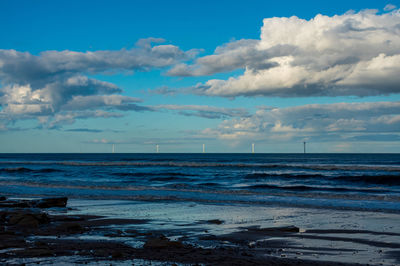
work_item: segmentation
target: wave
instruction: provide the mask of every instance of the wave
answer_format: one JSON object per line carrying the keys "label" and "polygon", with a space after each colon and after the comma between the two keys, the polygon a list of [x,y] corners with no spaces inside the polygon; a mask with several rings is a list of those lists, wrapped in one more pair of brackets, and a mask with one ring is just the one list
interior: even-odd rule
{"label": "wave", "polygon": [[343,180],[349,182],[361,182],[369,184],[390,185],[400,185],[400,175],[361,175],[357,176],[338,176],[333,178]]}
{"label": "wave", "polygon": [[213,187],[219,187],[220,185],[220,184],[213,182],[203,182],[205,183],[201,183],[197,184],[200,186]]}
{"label": "wave", "polygon": [[[228,204],[232,203],[247,204],[266,204],[305,207],[342,209],[365,210],[383,212],[400,212],[400,197],[388,195],[366,195],[345,193],[339,194],[332,194],[313,192],[301,194],[281,191],[277,193],[270,192],[266,193],[262,193],[255,191],[221,190],[213,190],[201,188],[193,188],[185,186],[172,188],[170,187],[126,186],[122,187],[71,185],[61,184],[50,184],[10,182],[0,182],[0,192],[6,194],[14,190],[13,194],[22,195],[38,196],[67,195],[72,198],[120,199],[133,200],[147,200],[151,201],[170,200],[188,202],[200,202],[221,203]],[[18,186],[17,190],[9,186]]]}
{"label": "wave", "polygon": [[346,164],[347,165],[337,164],[288,164],[284,163],[280,164],[270,163],[235,163],[209,162],[187,161],[182,162],[168,161],[159,161],[97,161],[93,162],[83,161],[0,161],[0,164],[23,164],[27,165],[31,164],[36,165],[55,165],[78,166],[131,166],[144,167],[149,166],[172,167],[202,167],[235,168],[250,168],[273,169],[299,169],[322,170],[326,171],[343,170],[355,171],[356,170],[374,170],[394,172],[400,172],[400,166],[386,165],[362,165],[356,164],[352,165]]}
{"label": "wave", "polygon": [[302,185],[284,186],[273,185],[267,184],[255,184],[257,185],[252,185],[247,188],[260,189],[271,189],[276,190],[297,191],[319,191],[340,192],[354,192],[373,193],[382,193],[389,192],[389,190],[381,189],[359,189],[355,188],[335,187],[318,187]]}
{"label": "wave", "polygon": [[151,181],[166,182],[169,181],[191,181],[191,179],[182,178],[171,176],[162,176],[158,177],[155,177],[148,180]]}
{"label": "wave", "polygon": [[[212,189],[212,187],[217,187],[221,184],[209,182],[196,184],[184,183],[178,183],[161,186],[137,185],[124,185],[122,184],[113,186],[100,184],[80,184],[80,185],[61,183],[46,183],[31,181],[0,181],[0,186],[22,186],[42,188],[73,189],[115,191],[167,191],[171,190],[179,192],[188,192],[220,194],[235,194],[258,195],[264,195],[265,193],[256,189],[265,189],[278,191],[272,194],[268,192],[267,195],[285,195],[285,191],[288,192],[292,191],[295,192],[315,192],[320,196],[322,196],[318,192],[330,191],[339,192],[344,192],[343,196],[349,197],[350,195],[346,192],[358,192],[381,193],[390,192],[389,190],[379,189],[371,189],[335,187],[317,187],[302,185],[293,185],[283,186],[268,184],[257,184],[244,187],[240,190],[227,188],[216,190]],[[366,194],[362,195],[358,195],[361,197],[382,196],[372,194],[368,195]],[[335,195],[323,194],[323,197],[338,197]],[[297,196],[302,196],[313,195],[307,193],[298,194],[296,193]],[[392,196],[388,198],[394,198],[398,201],[400,201],[400,196]]]}
{"label": "wave", "polygon": [[14,168],[0,168],[0,172],[15,173],[47,173],[56,172],[60,172],[63,170],[50,168],[37,169],[33,169],[22,167],[16,167]]}
{"label": "wave", "polygon": [[344,181],[347,182],[363,183],[368,184],[391,185],[400,185],[400,175],[341,175],[337,176],[333,175],[311,174],[295,174],[297,173],[289,174],[262,173],[252,173],[247,175],[243,178],[248,180],[273,179],[322,179],[327,180],[327,179]]}
{"label": "wave", "polygon": [[130,177],[144,177],[159,176],[178,177],[183,177],[190,176],[188,177],[197,176],[192,174],[187,174],[175,172],[163,172],[155,173],[137,172],[130,173],[128,172],[116,172],[118,173],[113,173],[111,174],[115,176]]}
{"label": "wave", "polygon": [[256,179],[275,178],[290,178],[301,179],[316,178],[320,178],[327,177],[326,175],[316,174],[285,174],[265,173],[250,173],[245,176],[244,179]]}

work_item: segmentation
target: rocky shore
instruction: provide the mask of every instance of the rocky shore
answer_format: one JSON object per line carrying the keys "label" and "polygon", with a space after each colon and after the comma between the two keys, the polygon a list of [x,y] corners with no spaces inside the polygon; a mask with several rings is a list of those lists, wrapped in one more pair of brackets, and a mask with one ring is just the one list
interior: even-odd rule
{"label": "rocky shore", "polygon": [[[174,263],[216,265],[346,265],[342,263],[323,262],[272,256],[267,255],[274,251],[274,246],[262,247],[249,244],[260,236],[267,234],[280,236],[299,232],[297,227],[284,227],[265,229],[251,228],[235,235],[217,236],[209,235],[204,237],[199,241],[218,241],[218,243],[231,243],[236,242],[234,246],[230,244],[224,245],[219,244],[211,248],[205,248],[195,243],[189,243],[183,238],[173,240],[156,230],[142,231],[144,230],[126,229],[125,225],[138,225],[147,223],[147,219],[120,219],[100,216],[86,215],[68,215],[67,198],[46,198],[30,200],[11,200],[1,196],[0,201],[0,262],[6,264],[23,264],[33,258],[50,258],[47,262],[57,263],[59,258],[71,257],[70,262],[81,263],[112,261],[116,264],[140,259],[144,261],[157,261],[173,265]],[[224,222],[217,219],[203,222],[218,225]],[[144,245],[139,246],[129,245],[128,240],[138,241]],[[91,236],[86,238],[81,236]],[[39,264],[41,260],[36,260]]]}

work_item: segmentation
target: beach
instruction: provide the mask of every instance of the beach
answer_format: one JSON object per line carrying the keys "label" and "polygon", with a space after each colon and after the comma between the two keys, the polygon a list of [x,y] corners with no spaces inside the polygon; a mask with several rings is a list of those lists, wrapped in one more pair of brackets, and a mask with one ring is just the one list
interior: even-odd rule
{"label": "beach", "polygon": [[[34,161],[26,155],[3,156],[1,160],[1,194],[5,197],[0,201],[1,219],[0,263],[13,265],[28,264],[77,264],[102,265],[108,263],[115,265],[351,265],[396,265],[400,263],[400,220],[398,187],[384,182],[398,178],[396,156],[352,156],[353,163],[344,162],[338,156],[310,155],[306,157],[267,155],[257,157],[220,155],[205,157],[201,155],[124,155],[91,155],[42,155]],[[343,182],[344,173],[353,181]],[[61,199],[65,199],[65,206],[57,201]],[[316,163],[316,157],[326,161]],[[270,188],[279,183],[280,189]]]}
{"label": "beach", "polygon": [[0,265],[168,265],[237,266],[260,265],[291,266],[400,265],[400,1],[296,1],[290,0],[212,1],[42,0],[0,1]]}
{"label": "beach", "polygon": [[307,209],[240,205],[232,206],[220,204],[122,201],[118,200],[70,200],[66,208],[2,208],[3,217],[12,217],[13,211],[22,216],[46,214],[45,222],[37,218],[38,224],[27,221],[10,225],[10,220],[6,218],[7,225],[1,234],[2,242],[0,257],[3,264],[18,265],[24,263],[57,264],[61,263],[68,264],[82,263],[101,264],[111,262],[113,264],[162,265],[182,264],[229,265],[339,265],[345,264],[396,265],[399,261],[400,235],[399,214],[385,214],[366,212],[314,210]]}

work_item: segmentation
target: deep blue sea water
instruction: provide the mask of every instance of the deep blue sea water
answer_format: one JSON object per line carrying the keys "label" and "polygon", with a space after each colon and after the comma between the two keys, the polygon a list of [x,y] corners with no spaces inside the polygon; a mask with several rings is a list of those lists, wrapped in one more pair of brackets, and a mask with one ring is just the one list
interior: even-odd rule
{"label": "deep blue sea water", "polygon": [[368,210],[390,212],[400,212],[400,154],[206,154],[161,154],[0,154],[0,194],[17,197],[48,196],[63,195],[75,198],[121,199],[191,201],[231,203],[264,204],[326,208]]}

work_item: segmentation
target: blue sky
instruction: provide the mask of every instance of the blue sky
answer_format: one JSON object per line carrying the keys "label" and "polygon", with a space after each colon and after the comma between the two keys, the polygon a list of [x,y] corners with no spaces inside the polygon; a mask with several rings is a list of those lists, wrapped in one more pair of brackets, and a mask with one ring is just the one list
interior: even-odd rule
{"label": "blue sky", "polygon": [[400,92],[398,72],[400,67],[400,28],[399,1],[337,1],[333,4],[322,1],[46,1],[2,1],[0,11],[0,128],[1,152],[109,152],[113,143],[119,152],[154,152],[156,143],[160,145],[160,152],[200,152],[204,142],[208,152],[250,152],[251,143],[256,143],[256,152],[302,152],[302,141],[307,141],[309,152],[398,152],[400,147]]}

